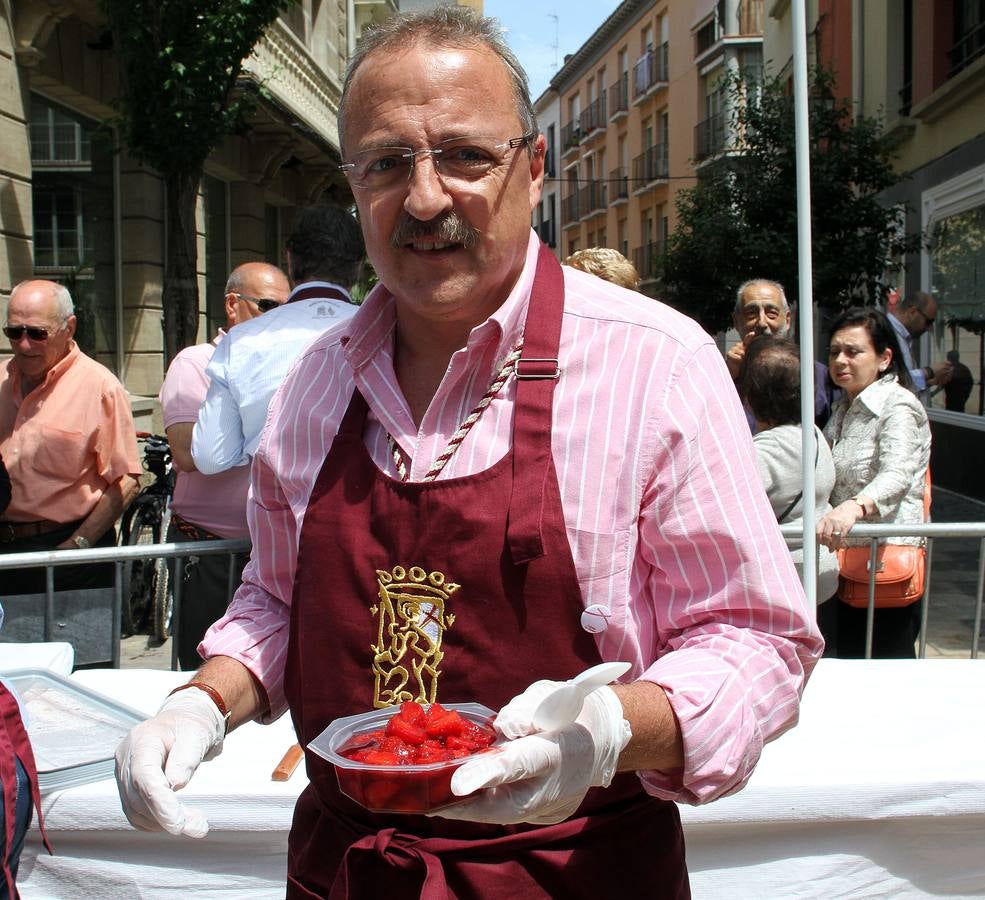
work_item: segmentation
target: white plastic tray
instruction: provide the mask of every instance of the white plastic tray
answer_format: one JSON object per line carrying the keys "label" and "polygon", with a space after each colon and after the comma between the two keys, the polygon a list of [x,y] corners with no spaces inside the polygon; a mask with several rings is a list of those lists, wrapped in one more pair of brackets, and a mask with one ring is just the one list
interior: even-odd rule
{"label": "white plastic tray", "polygon": [[147,716],[106,696],[45,669],[20,669],[5,671],[2,678],[17,694],[25,711],[25,723],[30,737],[38,771],[39,787],[42,793],[62,789],[111,777],[114,771],[114,754],[118,744],[131,728]]}

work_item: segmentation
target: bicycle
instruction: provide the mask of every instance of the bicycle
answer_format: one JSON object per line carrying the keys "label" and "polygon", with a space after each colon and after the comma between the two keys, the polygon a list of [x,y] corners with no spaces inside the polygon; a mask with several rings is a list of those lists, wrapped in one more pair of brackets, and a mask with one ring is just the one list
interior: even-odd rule
{"label": "bicycle", "polygon": [[[155,476],[154,481],[144,487],[124,513],[120,535],[120,546],[160,544],[166,536],[171,514],[170,504],[176,478],[167,437],[146,432],[137,432],[137,441],[144,444],[143,468]],[[124,636],[146,632],[163,641],[170,637],[173,603],[169,569],[164,558],[131,560],[123,566],[121,623]]]}

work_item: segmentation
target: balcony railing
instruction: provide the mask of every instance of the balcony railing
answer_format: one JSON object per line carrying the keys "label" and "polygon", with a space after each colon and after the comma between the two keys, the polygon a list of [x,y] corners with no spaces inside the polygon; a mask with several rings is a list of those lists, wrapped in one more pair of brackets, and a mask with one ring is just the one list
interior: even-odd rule
{"label": "balcony railing", "polygon": [[610,192],[613,201],[628,199],[629,194],[628,179],[626,170],[622,168],[618,168],[611,171],[609,176]]}
{"label": "balcony railing", "polygon": [[582,138],[589,136],[590,134],[600,128],[604,128],[607,122],[606,115],[606,99],[604,93],[599,97],[590,103],[586,109],[580,114],[580,130]]}
{"label": "balcony railing", "polygon": [[633,189],[639,189],[652,182],[668,178],[668,167],[667,146],[664,142],[646,149],[644,153],[634,158],[632,166],[633,176]]}
{"label": "balcony railing", "polygon": [[539,237],[543,243],[550,247],[556,247],[555,230],[555,224],[553,220],[549,219],[543,221],[538,225],[536,230]]}
{"label": "balcony railing", "polygon": [[712,157],[725,149],[726,122],[724,113],[717,113],[701,121],[695,128],[695,159],[699,161]]}
{"label": "balcony railing", "polygon": [[562,155],[579,145],[582,137],[579,122],[571,121],[562,126],[561,133],[561,141]]}
{"label": "balcony railing", "polygon": [[582,218],[594,212],[605,209],[607,205],[607,183],[603,181],[591,181],[579,190],[578,203],[578,210]]}
{"label": "balcony railing", "polygon": [[633,262],[643,281],[657,279],[661,269],[661,262],[664,252],[664,241],[656,241],[644,245],[633,250]]}
{"label": "balcony railing", "polygon": [[948,77],[952,77],[971,63],[985,52],[985,21],[974,26],[965,32],[948,51],[950,66]]}
{"label": "balcony railing", "polygon": [[573,189],[572,193],[562,199],[562,225],[566,227],[579,219],[579,192]]}
{"label": "balcony railing", "polygon": [[668,79],[668,44],[664,43],[652,50],[647,51],[637,62],[634,67],[633,92],[634,101],[645,94],[653,87],[658,84],[666,83]]}
{"label": "balcony railing", "polygon": [[624,72],[615,83],[609,88],[608,97],[608,105],[610,117],[615,117],[618,113],[628,111],[629,99],[629,77],[628,72]]}

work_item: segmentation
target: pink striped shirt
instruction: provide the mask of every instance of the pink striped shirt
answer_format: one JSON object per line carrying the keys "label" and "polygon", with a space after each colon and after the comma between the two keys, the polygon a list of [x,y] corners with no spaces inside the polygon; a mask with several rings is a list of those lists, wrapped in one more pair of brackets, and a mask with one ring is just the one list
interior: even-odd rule
{"label": "pink striped shirt", "polygon": [[[804,682],[823,646],[759,478],[750,433],[729,376],[715,344],[694,322],[662,304],[565,267],[566,298],[559,355],[562,374],[555,391],[553,449],[569,540],[585,604],[604,604],[613,611],[608,628],[596,636],[602,659],[630,661],[634,666],[625,680],[648,679],[664,687],[682,729],[686,761],[683,773],[640,772],[644,785],[654,795],[685,802],[703,802],[740,787],[751,773],[764,743],[795,723]],[[370,408],[365,442],[380,470],[396,475],[385,436],[392,433],[410,462],[411,480],[420,480],[479,398],[521,334],[539,241],[532,233],[525,268],[508,298],[491,318],[473,329],[466,347],[455,353],[418,430],[397,385],[393,369],[394,307],[390,294],[378,287],[352,319],[313,342],[273,401],[254,465],[249,517],[254,549],[240,588],[226,616],[209,631],[200,647],[205,655],[227,655],[242,661],[268,690],[272,718],[284,712],[283,677],[298,538],[311,490],[357,382]],[[504,455],[510,444],[515,383],[511,379],[484,413],[438,478],[458,477],[483,471]],[[331,573],[325,572],[326,603],[330,601]]]}

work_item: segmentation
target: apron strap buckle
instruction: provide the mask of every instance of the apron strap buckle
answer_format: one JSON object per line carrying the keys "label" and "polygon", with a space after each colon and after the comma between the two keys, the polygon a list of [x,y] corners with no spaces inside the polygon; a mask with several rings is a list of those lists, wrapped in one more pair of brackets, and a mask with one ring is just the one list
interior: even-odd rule
{"label": "apron strap buckle", "polygon": [[520,358],[516,364],[516,379],[521,380],[529,380],[546,379],[555,380],[559,379],[560,373],[559,360],[555,358]]}

